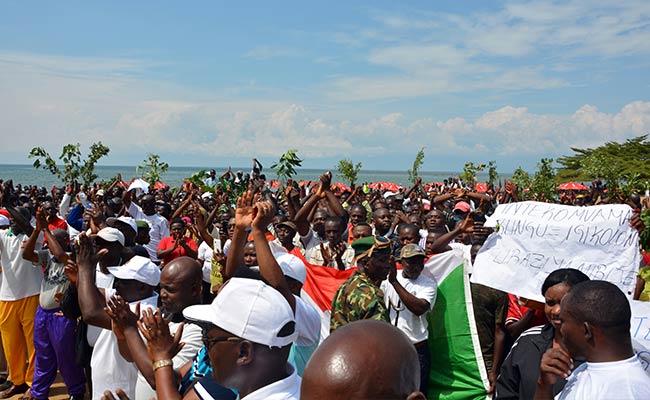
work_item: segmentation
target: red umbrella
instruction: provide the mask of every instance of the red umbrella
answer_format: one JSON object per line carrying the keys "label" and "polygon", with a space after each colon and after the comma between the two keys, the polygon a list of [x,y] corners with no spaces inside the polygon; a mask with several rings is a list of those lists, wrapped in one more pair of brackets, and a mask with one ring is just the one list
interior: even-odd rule
{"label": "red umbrella", "polygon": [[166,184],[161,182],[157,182],[154,186],[154,189],[158,190],[159,189],[165,189],[170,187]]}
{"label": "red umbrella", "polygon": [[475,190],[480,193],[484,193],[487,192],[488,188],[488,184],[486,183],[477,183],[476,186]]}
{"label": "red umbrella", "polygon": [[399,185],[391,182],[374,182],[369,185],[370,188],[375,189],[379,189],[379,188],[393,192],[397,192],[402,186]]}
{"label": "red umbrella", "polygon": [[574,190],[579,191],[584,190],[588,190],[588,187],[580,183],[574,182],[566,182],[568,183],[559,184],[561,185],[557,186],[557,190]]}
{"label": "red umbrella", "polygon": [[351,192],[351,188],[341,182],[335,182],[332,186],[339,190],[339,191],[344,192],[346,191]]}

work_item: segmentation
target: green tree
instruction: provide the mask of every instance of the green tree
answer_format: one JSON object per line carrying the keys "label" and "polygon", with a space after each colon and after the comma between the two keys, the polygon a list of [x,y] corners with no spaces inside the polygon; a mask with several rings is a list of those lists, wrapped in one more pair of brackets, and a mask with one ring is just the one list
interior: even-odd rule
{"label": "green tree", "polygon": [[650,178],[650,170],[646,167],[650,161],[650,142],[647,134],[624,141],[626,142],[620,143],[611,141],[592,149],[570,148],[577,154],[562,157],[557,160],[562,166],[558,171],[558,181],[563,182],[573,180],[583,181],[597,179],[603,180],[607,188],[612,192],[632,190],[640,191],[646,189]]}
{"label": "green tree", "polygon": [[288,179],[296,175],[296,168],[301,166],[303,160],[299,158],[297,154],[298,150],[294,149],[290,149],[281,156],[278,162],[274,163],[271,167],[276,173],[278,180],[284,184]]}
{"label": "green tree", "polygon": [[[532,181],[531,191],[539,196],[543,195],[545,199],[554,199],[556,192],[556,187],[557,183],[556,176],[557,175],[556,170],[552,165],[554,159],[548,158],[542,158],[537,165],[537,168]],[[541,198],[537,199],[541,201]]]}
{"label": "green tree", "polygon": [[141,174],[142,178],[150,184],[152,185],[160,181],[163,174],[167,172],[169,166],[168,163],[160,161],[160,156],[156,154],[149,153],[147,159],[146,159],[138,166],[136,166],[136,174]]}
{"label": "green tree", "polygon": [[485,169],[486,165],[482,163],[477,165],[472,162],[466,162],[463,169],[463,173],[461,173],[459,177],[461,178],[466,186],[473,188],[475,187],[477,182],[476,178],[477,174]]}
{"label": "green tree", "polygon": [[100,159],[108,154],[111,149],[99,142],[90,145],[90,153],[87,158],[83,159],[80,148],[80,144],[66,144],[63,148],[61,154],[58,158],[64,164],[60,167],[55,160],[46,150],[41,147],[33,147],[27,157],[36,159],[33,163],[34,168],[40,168],[48,171],[59,178],[62,182],[69,183],[76,180],[80,181],[86,186],[90,185],[98,178],[94,171],[95,165]]}
{"label": "green tree", "polygon": [[530,199],[530,191],[524,189],[529,189],[532,184],[532,179],[529,173],[524,170],[520,166],[516,169],[515,169],[510,180],[512,182],[516,184],[520,191],[519,196],[522,200],[526,200]]}
{"label": "green tree", "polygon": [[425,147],[422,147],[417,153],[413,163],[412,169],[407,170],[408,174],[408,178],[411,183],[415,184],[419,176],[419,170],[423,164],[424,156],[424,151]]}
{"label": "green tree", "polygon": [[350,185],[350,186],[354,185],[357,180],[358,174],[362,166],[362,162],[358,162],[356,165],[349,159],[343,159],[338,162],[337,166],[338,172],[338,176],[346,180]]}
{"label": "green tree", "polygon": [[494,186],[499,178],[499,176],[497,170],[496,161],[491,160],[493,161],[489,161],[487,166],[488,170],[488,183]]}

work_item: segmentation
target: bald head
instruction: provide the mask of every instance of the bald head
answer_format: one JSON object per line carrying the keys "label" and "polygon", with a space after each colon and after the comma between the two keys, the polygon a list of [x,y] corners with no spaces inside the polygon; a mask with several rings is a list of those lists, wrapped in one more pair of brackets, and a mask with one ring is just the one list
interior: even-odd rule
{"label": "bald head", "polygon": [[202,271],[201,267],[195,259],[185,256],[173,260],[164,267],[161,272],[161,281],[163,275],[177,282],[189,285],[196,283],[200,283],[202,279]]}
{"label": "bald head", "polygon": [[393,326],[383,321],[363,320],[350,323],[338,329],[321,344],[313,354],[304,371],[300,397],[305,400],[362,398],[385,399],[424,399],[423,393],[418,392],[420,377],[418,357],[414,347],[403,333]]}
{"label": "bald head", "polygon": [[182,310],[188,306],[199,303],[202,292],[202,270],[197,261],[189,257],[180,257],[173,260],[162,269],[160,283],[161,310],[163,311],[163,315],[169,315],[182,317]]}

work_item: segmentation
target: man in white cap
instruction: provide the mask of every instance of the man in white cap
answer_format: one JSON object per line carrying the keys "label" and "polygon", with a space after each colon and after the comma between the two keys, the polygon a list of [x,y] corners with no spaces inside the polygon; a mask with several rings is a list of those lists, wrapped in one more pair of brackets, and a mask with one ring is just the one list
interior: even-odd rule
{"label": "man in white cap", "polygon": [[[7,192],[0,198],[11,215],[10,230],[0,230],[0,263],[2,267],[2,276],[0,280],[0,329],[5,354],[8,362],[9,372],[9,381],[0,394],[0,398],[7,398],[26,392],[32,384],[35,353],[33,343],[34,317],[39,303],[39,296],[42,279],[42,271],[27,260],[23,259],[24,247],[34,229],[30,224],[31,214],[27,208],[21,207],[14,208],[9,201],[9,196]],[[34,248],[40,250],[43,240],[40,232]],[[7,184],[4,191],[9,192]]]}
{"label": "man in white cap", "polygon": [[157,256],[157,250],[159,242],[165,237],[170,236],[169,224],[166,218],[156,212],[156,205],[154,196],[148,194],[142,197],[140,201],[140,206],[136,204],[132,200],[132,193],[135,191],[126,191],[123,196],[122,200],[130,215],[136,220],[146,220],[151,227],[150,234],[150,242],[145,246],[150,256],[151,260],[159,265],[160,261]]}
{"label": "man in white cap", "polygon": [[296,306],[295,313],[297,336],[296,341],[292,347],[289,357],[289,362],[298,370],[298,375],[302,376],[302,373],[311,355],[315,350],[319,343],[320,339],[321,322],[320,315],[315,308],[300,297],[302,288],[306,278],[306,268],[304,262],[299,258],[291,254],[281,254],[276,259],[284,275],[288,285],[296,300]]}
{"label": "man in white cap", "polygon": [[213,370],[213,379],[221,385],[237,390],[241,400],[272,399],[299,399],[300,380],[294,367],[287,362],[290,349],[297,335],[295,329],[295,319],[291,308],[283,296],[277,290],[261,281],[242,278],[232,278],[223,287],[211,305],[199,305],[186,308],[183,313],[186,318],[204,326],[204,342],[209,354]]}
{"label": "man in white cap", "polygon": [[106,223],[109,227],[117,228],[124,236],[125,241],[124,244],[125,246],[130,247],[135,245],[135,238],[138,232],[138,228],[136,222],[132,217],[125,216],[121,216],[116,218],[112,217],[107,218]]}
{"label": "man in white cap", "polygon": [[[113,287],[100,290],[95,284],[95,266],[98,258],[107,253],[107,249],[101,249],[95,254],[90,238],[82,233],[76,246],[77,252],[78,278],[77,286],[80,307],[84,321],[89,324],[103,328],[95,344],[91,360],[93,389],[92,399],[101,399],[105,390],[123,389],[130,398],[134,398],[138,371],[134,363],[125,360],[119,352],[117,337],[121,332],[113,333],[111,319],[104,309],[107,300],[114,294],[118,294],[137,314],[140,309],[157,307],[158,294],[153,291],[160,281],[160,269],[147,258],[135,256],[123,265],[106,268],[114,278]],[[114,228],[106,228],[99,232],[96,239],[109,240],[112,235],[118,236],[122,234]],[[106,229],[114,229],[119,235],[112,231],[105,232]]]}

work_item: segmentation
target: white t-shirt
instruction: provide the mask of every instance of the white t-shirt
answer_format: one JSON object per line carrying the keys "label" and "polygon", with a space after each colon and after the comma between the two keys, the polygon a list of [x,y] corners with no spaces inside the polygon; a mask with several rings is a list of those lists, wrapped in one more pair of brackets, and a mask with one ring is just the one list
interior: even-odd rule
{"label": "white t-shirt", "polygon": [[[343,242],[346,247],[346,249],[341,257],[346,270],[353,267],[351,265],[355,255],[354,249],[347,243]],[[315,265],[323,265],[324,259],[319,245],[313,249],[310,256],[308,260],[309,263]],[[330,262],[328,266],[334,268],[338,268],[338,264],[334,258],[335,257],[331,257]],[[329,248],[329,244],[324,244],[324,248],[329,249],[331,255],[334,252]]]}
{"label": "white t-shirt", "polygon": [[[94,346],[91,361],[93,389],[92,400],[101,400],[104,391],[109,390],[113,392],[117,387],[123,389],[130,399],[135,399],[135,393],[138,370],[135,363],[127,362],[120,354],[116,337],[111,330],[102,329]],[[140,303],[141,311],[157,307],[158,294],[154,293],[154,296],[141,300]],[[106,299],[109,299],[111,295],[116,292],[111,289],[107,289],[105,293]],[[131,302],[129,305],[134,312],[137,302]]]}
{"label": "white t-shirt", "polygon": [[[202,337],[202,329],[197,325],[193,323],[186,323],[181,337],[181,342],[185,344],[181,350],[173,357],[173,367],[176,371],[189,361],[193,360],[196,355],[203,346]],[[156,391],[153,390],[142,374],[139,371],[136,386],[136,397],[132,400],[148,400],[152,398],[157,398]],[[175,335],[181,323],[169,322],[169,327],[171,335]]]}
{"label": "white t-shirt", "polygon": [[58,262],[52,255],[49,250],[41,250],[37,252],[39,256],[39,262],[44,269],[44,275],[43,277],[39,300],[40,307],[45,310],[52,310],[58,308],[60,306],[55,296],[58,293],[64,293],[69,286],[70,282],[64,272],[65,264]]}
{"label": "white t-shirt", "polygon": [[198,253],[197,260],[203,260],[202,269],[202,277],[204,282],[210,283],[210,278],[212,267],[213,248],[204,241],[198,246]]}
{"label": "white t-shirt", "polygon": [[296,309],[295,314],[296,324],[296,328],[298,335],[295,344],[301,346],[318,344],[320,339],[320,335],[321,321],[319,312],[311,305],[306,302],[300,297],[294,295],[296,302]]}
{"label": "white t-shirt", "polygon": [[644,400],[650,399],[650,377],[645,371],[636,355],[622,361],[594,363],[587,362],[581,365],[571,373],[563,390],[555,397],[560,400],[579,399],[622,399],[631,400],[635,399]]}
{"label": "white t-shirt", "polygon": [[150,242],[144,246],[147,250],[152,261],[156,262],[160,261],[157,256],[157,251],[158,245],[162,238],[170,236],[169,225],[167,220],[157,213],[149,216],[143,213],[141,207],[131,201],[128,211],[131,216],[136,220],[146,220],[151,228],[149,233],[150,237]]}
{"label": "white t-shirt", "polygon": [[320,247],[320,243],[324,243],[326,241],[317,234],[311,227],[307,234],[300,237],[301,242],[302,242],[304,250],[304,255],[306,260],[310,260],[311,256],[315,249]]}
{"label": "white t-shirt", "polygon": [[[10,228],[6,230],[0,230],[0,264],[2,267],[2,278],[0,281],[0,301],[14,301],[40,294],[43,273],[40,264],[36,265],[27,260],[23,259],[23,248],[30,237],[24,233],[15,235]],[[36,252],[41,249],[44,234],[40,233],[35,248]]]}
{"label": "white t-shirt", "polygon": [[[427,312],[419,316],[416,315],[409,310],[400,299],[392,284],[386,280],[381,283],[381,288],[384,293],[384,297],[389,313],[390,323],[394,326],[397,319],[397,326],[414,344],[428,339],[428,329]],[[420,274],[416,280],[404,278],[401,271],[397,271],[397,280],[409,293],[420,299],[426,300],[430,305],[429,311],[433,308],[437,294],[437,283],[433,280]]]}
{"label": "white t-shirt", "polygon": [[287,363],[287,368],[290,368],[291,374],[286,378],[272,383],[256,390],[250,393],[246,396],[239,400],[300,400],[300,391],[301,379],[298,375],[294,367]]}

